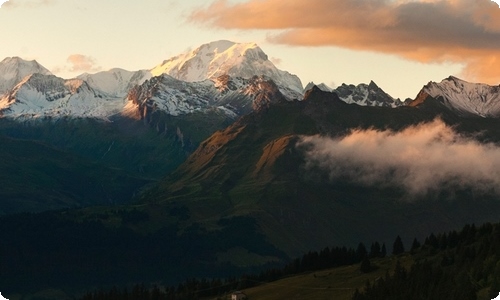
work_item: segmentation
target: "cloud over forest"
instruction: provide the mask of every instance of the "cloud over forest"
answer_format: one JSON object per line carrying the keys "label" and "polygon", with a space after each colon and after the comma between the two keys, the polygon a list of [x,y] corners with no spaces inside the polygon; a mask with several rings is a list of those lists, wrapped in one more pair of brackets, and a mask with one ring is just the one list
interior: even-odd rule
{"label": "cloud over forest", "polygon": [[488,83],[498,83],[500,78],[500,9],[497,4],[489,0],[323,0],[297,1],[265,0],[249,0],[242,3],[231,3],[226,0],[216,0],[210,5],[192,12],[189,20],[220,28],[250,30],[254,29],[273,30],[268,40],[281,44],[315,46],[336,46],[354,50],[369,51],[394,55],[414,61],[426,63],[440,63],[447,62],[464,64],[463,75],[470,80],[476,80]]}
{"label": "cloud over forest", "polygon": [[475,140],[461,135],[438,119],[433,122],[410,127],[400,132],[369,130],[355,130],[344,137],[335,139],[328,137],[316,136],[302,137],[297,146],[301,149],[305,149],[306,157],[305,169],[310,172],[321,170],[326,172],[331,180],[346,179],[367,186],[399,187],[405,189],[409,195],[419,196],[448,187],[458,187],[470,188],[479,192],[494,192],[500,195],[500,146],[492,144],[482,144]]}

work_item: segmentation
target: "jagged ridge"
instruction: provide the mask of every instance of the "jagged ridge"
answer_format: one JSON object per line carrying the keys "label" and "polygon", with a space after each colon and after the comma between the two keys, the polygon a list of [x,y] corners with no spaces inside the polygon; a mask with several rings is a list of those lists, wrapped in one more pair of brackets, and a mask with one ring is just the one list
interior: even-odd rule
{"label": "jagged ridge", "polygon": [[423,87],[416,99],[410,106],[416,106],[424,101],[427,96],[437,99],[448,108],[462,115],[468,115],[486,117],[500,117],[500,86],[491,86],[486,84],[476,83],[470,83],[453,76],[451,76],[438,83],[434,82],[430,82]]}

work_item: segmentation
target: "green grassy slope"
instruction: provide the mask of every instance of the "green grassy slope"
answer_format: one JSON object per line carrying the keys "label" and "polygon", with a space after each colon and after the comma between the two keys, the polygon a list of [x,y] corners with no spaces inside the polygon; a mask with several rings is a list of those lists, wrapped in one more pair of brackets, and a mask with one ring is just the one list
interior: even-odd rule
{"label": "green grassy slope", "polygon": [[78,155],[114,168],[119,168],[140,176],[158,179],[163,177],[178,167],[197,146],[203,140],[215,131],[228,125],[230,120],[223,113],[215,112],[201,112],[175,117],[159,112],[150,117],[149,123],[145,120],[137,120],[119,116],[114,117],[109,122],[100,120],[88,119],[57,119],[35,120],[22,122],[18,120],[0,119],[0,134],[15,139],[37,141],[58,149]]}
{"label": "green grassy slope", "polygon": [[8,138],[0,137],[0,182],[2,187],[0,191],[0,214],[7,214],[25,211],[32,212],[73,207],[79,207],[93,205],[107,205],[122,204],[131,200],[135,193],[142,187],[151,181],[146,179],[131,176],[122,170],[109,168],[72,154],[54,149],[39,143],[28,141],[21,141]]}
{"label": "green grassy slope", "polygon": [[414,258],[410,255],[406,254],[401,256],[381,259],[375,259],[371,261],[376,270],[366,273],[360,272],[360,264],[306,273],[268,283],[264,283],[256,287],[244,290],[249,299],[275,300],[286,299],[306,300],[310,299],[321,300],[333,299],[344,300],[351,300],[355,290],[363,288],[367,281],[373,282],[378,278],[385,276],[386,272],[393,272],[398,259],[402,265],[408,268],[414,263]]}

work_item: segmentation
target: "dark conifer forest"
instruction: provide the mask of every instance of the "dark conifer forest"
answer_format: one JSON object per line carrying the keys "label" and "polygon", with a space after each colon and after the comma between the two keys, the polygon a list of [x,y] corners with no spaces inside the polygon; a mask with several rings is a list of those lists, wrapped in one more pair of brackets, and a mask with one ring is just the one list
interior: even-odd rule
{"label": "dark conifer forest", "polygon": [[[404,247],[402,238],[397,236],[390,256],[385,256],[378,242],[372,242],[369,252],[361,242],[356,249],[343,247],[327,247],[319,251],[311,251],[279,268],[271,268],[259,273],[224,279],[189,279],[176,286],[164,287],[139,283],[129,287],[102,289],[87,292],[81,299],[86,300],[115,299],[163,299],[176,300],[224,297],[234,291],[246,289],[294,275],[330,269],[347,265],[359,264],[359,271],[368,273],[378,266],[371,262],[378,259],[397,260],[396,267],[384,276],[357,288],[353,293],[352,300],[397,299],[475,300],[480,295],[494,299],[500,292],[500,223],[487,223],[478,227],[474,225],[466,225],[462,230],[429,235],[422,244],[417,239],[413,239],[412,247],[408,252],[400,251]],[[400,255],[411,255],[414,262],[409,268],[399,263]]]}

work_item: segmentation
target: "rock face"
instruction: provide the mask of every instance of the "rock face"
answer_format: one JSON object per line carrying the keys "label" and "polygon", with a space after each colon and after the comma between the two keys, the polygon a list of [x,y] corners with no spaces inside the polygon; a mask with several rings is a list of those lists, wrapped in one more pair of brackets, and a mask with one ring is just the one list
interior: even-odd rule
{"label": "rock face", "polygon": [[258,110],[266,107],[272,103],[285,100],[278,87],[271,79],[263,76],[255,76],[249,79],[233,78],[228,75],[223,75],[211,81],[189,82],[176,79],[168,75],[164,74],[146,81],[145,83],[130,90],[127,98],[129,112],[133,112],[135,106],[136,116],[147,120],[152,112],[161,111],[172,116],[178,116],[196,112],[205,112],[209,110],[218,110],[233,118],[248,113],[253,110]]}
{"label": "rock face", "polygon": [[414,101],[410,103],[410,106],[417,106],[424,101],[429,96],[436,99],[446,107],[460,115],[469,116],[492,117],[500,117],[500,86],[491,86],[486,84],[476,83],[471,83],[452,76],[450,76],[439,83],[431,82],[424,86]]}
{"label": "rock face", "polygon": [[331,92],[333,89],[328,86],[324,83],[316,84],[313,82],[309,82],[304,89],[304,93],[311,89],[315,86],[316,86],[321,90],[327,92]]}
{"label": "rock face", "polygon": [[354,103],[363,106],[372,106],[395,107],[402,106],[405,104],[399,100],[392,97],[386,93],[372,81],[368,85],[366,84],[351,85],[343,84],[332,91],[338,94],[339,98],[348,103]]}

